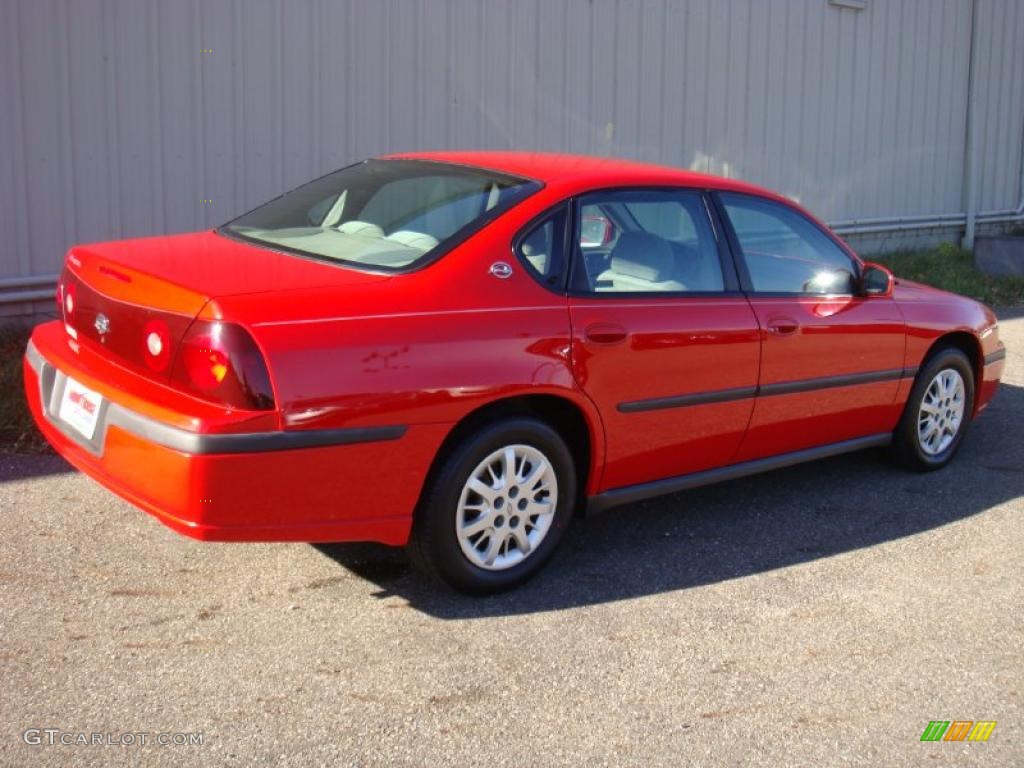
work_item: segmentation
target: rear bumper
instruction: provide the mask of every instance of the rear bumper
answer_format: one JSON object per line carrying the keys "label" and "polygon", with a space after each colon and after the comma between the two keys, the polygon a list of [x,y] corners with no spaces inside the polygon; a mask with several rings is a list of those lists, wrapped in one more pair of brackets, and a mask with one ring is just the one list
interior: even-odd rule
{"label": "rear bumper", "polygon": [[[47,345],[59,343],[58,334],[37,331],[23,358],[25,392],[33,417],[50,444],[75,467],[178,532],[197,539],[216,541],[374,541],[401,546],[408,540],[414,508],[426,473],[447,429],[445,425],[389,426],[333,430],[212,434],[187,430],[143,414],[119,402],[117,389],[91,378],[88,370],[76,370],[62,354],[48,354]],[[94,438],[87,441],[56,416],[68,375],[105,395]]]}

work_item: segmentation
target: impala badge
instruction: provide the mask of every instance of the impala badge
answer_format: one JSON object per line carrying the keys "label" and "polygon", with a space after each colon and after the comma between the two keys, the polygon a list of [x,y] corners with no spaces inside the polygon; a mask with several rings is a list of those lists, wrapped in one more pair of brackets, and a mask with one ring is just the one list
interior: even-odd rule
{"label": "impala badge", "polygon": [[101,337],[106,335],[110,329],[110,323],[108,317],[102,313],[99,313],[96,318],[94,323],[94,327]]}
{"label": "impala badge", "polygon": [[508,263],[501,261],[492,264],[489,270],[490,274],[501,279],[506,279],[510,277],[513,271],[511,266]]}

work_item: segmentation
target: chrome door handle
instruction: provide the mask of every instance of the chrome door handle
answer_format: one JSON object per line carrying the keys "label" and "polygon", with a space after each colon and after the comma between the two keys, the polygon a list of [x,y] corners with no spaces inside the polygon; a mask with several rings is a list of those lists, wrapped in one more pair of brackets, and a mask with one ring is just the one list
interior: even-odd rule
{"label": "chrome door handle", "polygon": [[584,332],[585,338],[589,341],[596,344],[614,344],[619,343],[625,340],[627,335],[627,330],[622,326],[611,323],[598,322],[587,326]]}
{"label": "chrome door handle", "polygon": [[791,335],[797,332],[800,327],[799,323],[794,319],[786,317],[787,318],[773,318],[768,321],[767,326],[768,331],[776,335]]}

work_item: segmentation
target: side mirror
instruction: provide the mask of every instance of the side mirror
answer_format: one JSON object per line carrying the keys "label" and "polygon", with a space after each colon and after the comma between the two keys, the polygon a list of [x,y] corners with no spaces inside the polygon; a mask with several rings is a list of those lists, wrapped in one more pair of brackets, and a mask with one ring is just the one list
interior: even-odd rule
{"label": "side mirror", "polygon": [[891,296],[893,291],[894,279],[892,272],[885,267],[875,263],[868,262],[863,265],[860,281],[861,295],[866,296]]}

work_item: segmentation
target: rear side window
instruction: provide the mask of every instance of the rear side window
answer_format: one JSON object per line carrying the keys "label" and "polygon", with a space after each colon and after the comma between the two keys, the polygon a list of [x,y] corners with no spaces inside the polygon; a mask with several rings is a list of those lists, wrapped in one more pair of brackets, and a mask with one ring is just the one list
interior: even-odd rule
{"label": "rear side window", "polygon": [[574,290],[595,293],[698,293],[723,291],[724,283],[716,240],[701,193],[693,190],[653,190],[639,189],[599,192],[586,195],[579,200],[576,238],[579,248],[580,269],[574,271]]}
{"label": "rear side window", "polygon": [[537,280],[547,287],[559,289],[564,287],[563,279],[566,263],[565,252],[565,230],[566,210],[565,206],[561,206],[558,211],[552,213],[520,234],[516,239],[515,250],[520,261],[533,275]]}
{"label": "rear side window", "polygon": [[848,255],[812,222],[791,208],[778,202],[746,195],[722,193],[720,197],[741,249],[754,291],[760,293],[815,294],[851,294],[854,288],[856,267]]}

